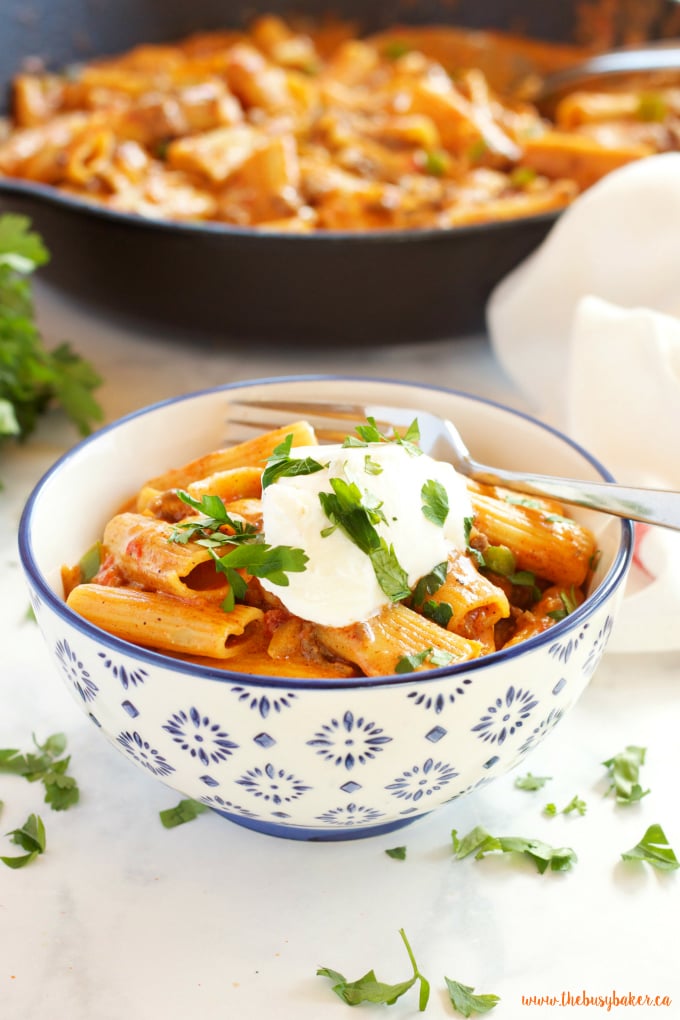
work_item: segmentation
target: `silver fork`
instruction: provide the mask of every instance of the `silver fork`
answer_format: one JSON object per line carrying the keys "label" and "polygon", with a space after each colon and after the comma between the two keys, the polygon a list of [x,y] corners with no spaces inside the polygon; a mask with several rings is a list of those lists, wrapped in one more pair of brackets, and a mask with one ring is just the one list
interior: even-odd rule
{"label": "silver fork", "polygon": [[600,482],[513,471],[485,465],[474,460],[458,431],[451,422],[424,411],[378,405],[284,400],[244,401],[230,403],[228,422],[230,428],[229,443],[238,442],[270,429],[303,419],[312,425],[320,442],[340,443],[369,417],[374,418],[380,431],[388,437],[407,427],[415,417],[418,421],[422,449],[439,459],[450,461],[458,472],[482,484],[497,485],[527,495],[550,498],[565,503],[671,529],[680,530],[680,491],[624,486],[614,483]]}

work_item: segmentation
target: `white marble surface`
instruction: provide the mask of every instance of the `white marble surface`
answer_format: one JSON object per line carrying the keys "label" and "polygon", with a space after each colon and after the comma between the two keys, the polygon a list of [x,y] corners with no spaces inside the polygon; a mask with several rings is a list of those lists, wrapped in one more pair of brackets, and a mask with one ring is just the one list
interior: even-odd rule
{"label": "white marble surface", "polygon": [[[157,812],[176,803],[178,796],[122,759],[89,724],[55,673],[27,610],[15,543],[19,512],[32,486],[56,456],[77,438],[58,416],[51,416],[25,447],[4,447],[0,460],[0,747],[21,747],[58,730],[66,733],[82,801],[70,811],[55,813],[43,803],[41,786],[0,774],[1,833],[21,825],[31,811],[41,813],[47,827],[48,852],[21,872],[0,866],[0,1019],[19,1020],[48,1016],[61,1020],[226,1020],[316,1020],[350,1015],[327,981],[314,975],[321,964],[356,978],[373,966],[383,981],[404,980],[411,972],[398,932],[402,926],[433,989],[426,1017],[455,1017],[445,993],[444,975],[502,998],[491,1015],[499,1020],[579,1014],[618,1017],[680,1016],[680,873],[664,874],[619,859],[657,821],[680,855],[680,655],[606,655],[579,705],[527,762],[531,772],[554,777],[538,794],[518,791],[511,775],[394,835],[338,844],[306,844],[259,835],[208,814],[174,831],[162,828]],[[51,344],[66,337],[96,364],[106,381],[100,393],[108,419],[175,393],[237,379],[274,374],[340,371],[407,379],[463,389],[522,408],[523,403],[481,337],[398,348],[310,351],[269,347],[221,348],[122,329],[37,286],[36,293],[42,327]],[[477,823],[497,834],[531,836],[576,849],[580,860],[570,873],[541,875],[508,855],[456,862],[450,854],[450,830],[466,832]],[[625,809],[606,797],[602,762],[629,743],[648,747],[643,783],[652,791],[639,804]],[[579,1005],[573,1000],[584,994],[591,997],[668,996],[672,1005]],[[549,799],[563,806],[577,793],[588,803],[587,815],[546,818],[541,809]],[[395,1019],[418,1016],[417,992],[412,990],[385,1014]],[[525,1005],[521,998],[544,995],[572,1005]],[[406,844],[406,861],[392,860],[384,850]],[[379,1015],[386,1007],[362,1006],[357,1015]],[[17,850],[2,836],[0,854]]]}

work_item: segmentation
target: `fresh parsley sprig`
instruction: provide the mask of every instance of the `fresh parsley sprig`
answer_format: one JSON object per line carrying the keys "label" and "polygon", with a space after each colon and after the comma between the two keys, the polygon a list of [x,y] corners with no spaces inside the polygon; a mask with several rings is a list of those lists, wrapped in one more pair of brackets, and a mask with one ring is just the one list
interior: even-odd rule
{"label": "fresh parsley sprig", "polygon": [[379,1004],[392,1005],[418,982],[420,983],[419,994],[419,1011],[424,1011],[429,1000],[430,986],[428,981],[419,970],[412,950],[403,928],[398,931],[406,948],[413,971],[412,977],[396,984],[388,984],[378,980],[374,970],[370,970],[358,980],[350,981],[339,972],[327,967],[318,967],[317,976],[327,977],[333,981],[333,992],[348,1005],[354,1006],[365,1002]]}
{"label": "fresh parsley sprig", "polygon": [[7,437],[25,438],[34,430],[41,415],[52,405],[60,406],[82,435],[88,434],[94,424],[102,421],[102,410],[92,395],[102,382],[92,366],[64,343],[52,350],[47,349],[36,324],[31,285],[29,278],[34,271],[49,260],[49,254],[39,234],[32,231],[30,222],[26,217],[14,214],[0,215],[0,439]]}
{"label": "fresh parsley sprig", "polygon": [[528,772],[526,776],[516,778],[514,784],[515,788],[530,791],[536,791],[542,788],[553,777],[543,776],[534,776],[532,773]]}
{"label": "fresh parsley sprig", "polygon": [[43,744],[38,744],[34,735],[33,739],[36,750],[23,753],[16,749],[0,749],[0,772],[22,776],[30,782],[42,781],[45,791],[45,801],[54,811],[67,810],[79,801],[79,789],[75,778],[68,774],[70,763],[70,756],[63,756],[66,748],[66,738],[63,732],[51,735]]}

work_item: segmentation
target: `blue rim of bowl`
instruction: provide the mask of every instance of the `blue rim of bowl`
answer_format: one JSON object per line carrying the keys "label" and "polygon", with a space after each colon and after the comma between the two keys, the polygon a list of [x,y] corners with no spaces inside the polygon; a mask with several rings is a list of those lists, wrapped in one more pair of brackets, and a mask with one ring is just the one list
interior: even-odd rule
{"label": "blue rim of bowl", "polygon": [[65,623],[120,654],[133,657],[155,666],[213,681],[233,683],[256,687],[284,686],[295,689],[350,689],[419,684],[474,673],[500,661],[509,661],[547,644],[553,644],[572,630],[578,629],[584,620],[605,601],[625,578],[633,553],[633,524],[629,519],[620,518],[621,540],[614,560],[607,574],[598,587],[575,611],[543,632],[508,649],[502,649],[459,664],[404,674],[393,674],[377,677],[329,678],[301,678],[277,676],[261,676],[205,666],[170,657],[146,648],[129,643],[95,626],[69,609],[50,587],[35,563],[30,537],[30,523],[34,506],[51,477],[82,449],[103,435],[133,420],[165,407],[220,392],[228,393],[242,388],[304,382],[371,383],[420,389],[464,399],[495,408],[528,422],[553,435],[571,447],[596,469],[604,481],[615,481],[609,471],[584,448],[555,428],[530,415],[493,400],[465,392],[418,382],[414,383],[388,378],[326,374],[310,374],[255,378],[194,391],[148,405],[111,422],[76,444],[54,463],[36,484],[24,507],[19,524],[18,543],[23,568],[39,596]]}

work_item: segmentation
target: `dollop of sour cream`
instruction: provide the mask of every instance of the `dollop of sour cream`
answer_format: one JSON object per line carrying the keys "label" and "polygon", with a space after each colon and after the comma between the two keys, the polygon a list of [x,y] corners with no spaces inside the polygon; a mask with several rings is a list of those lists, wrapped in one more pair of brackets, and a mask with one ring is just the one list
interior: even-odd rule
{"label": "dollop of sour cream", "polygon": [[[333,527],[319,500],[319,492],[332,493],[332,477],[357,486],[365,503],[379,504],[384,519],[374,524],[379,537],[383,537],[408,577],[409,589],[446,559],[452,548],[465,549],[464,519],[473,513],[465,480],[449,463],[437,461],[425,454],[419,454],[398,443],[380,442],[358,447],[324,446],[292,448],[289,457],[299,459],[312,458],[324,467],[312,474],[282,475],[264,489],[262,502],[264,539],[268,544],[301,547],[309,558],[304,572],[289,573],[287,587],[262,579],[263,587],[277,596],[292,614],[322,625],[340,627],[369,619],[391,601],[381,588],[369,556],[357,546],[340,527]],[[423,511],[423,486],[429,482],[439,483],[447,494],[449,510],[442,524],[430,520]]]}

